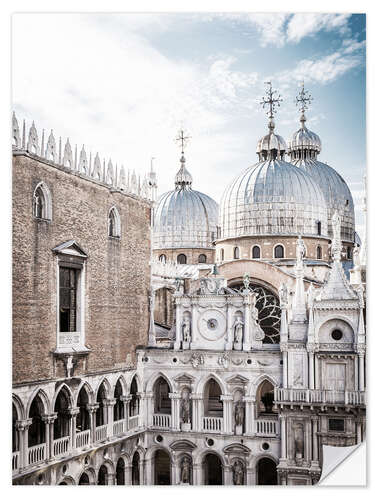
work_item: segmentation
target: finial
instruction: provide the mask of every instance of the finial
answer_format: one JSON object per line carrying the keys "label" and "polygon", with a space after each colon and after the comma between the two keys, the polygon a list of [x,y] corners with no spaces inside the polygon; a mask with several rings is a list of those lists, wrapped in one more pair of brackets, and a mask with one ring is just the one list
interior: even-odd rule
{"label": "finial", "polygon": [[181,157],[185,156],[184,155],[184,149],[188,142],[191,137],[186,135],[185,134],[184,130],[181,128],[178,133],[177,137],[176,137],[175,141],[177,144],[180,143],[179,145],[181,148]]}
{"label": "finial", "polygon": [[269,85],[269,89],[266,89],[266,96],[262,98],[261,104],[263,109],[267,106],[270,108],[266,112],[266,114],[269,118],[269,128],[273,130],[275,126],[273,119],[277,111],[275,107],[280,107],[280,104],[283,100],[278,92],[272,89],[272,84],[269,80],[269,82],[265,82],[266,85]]}
{"label": "finial", "polygon": [[153,160],[157,159],[155,157],[151,157],[150,164],[150,172],[152,173],[154,172],[153,167]]}
{"label": "finial", "polygon": [[310,105],[313,99],[311,95],[308,91],[305,91],[304,82],[303,80],[302,82],[302,88],[298,95],[296,97],[296,106],[299,106],[299,110],[301,111],[301,116],[300,120],[302,124],[302,128],[303,127],[306,120],[305,115],[305,110],[308,109],[308,105]]}

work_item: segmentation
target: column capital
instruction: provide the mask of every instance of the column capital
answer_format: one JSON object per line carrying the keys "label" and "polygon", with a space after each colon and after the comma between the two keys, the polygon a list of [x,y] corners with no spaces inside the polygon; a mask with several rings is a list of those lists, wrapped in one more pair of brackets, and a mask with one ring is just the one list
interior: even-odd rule
{"label": "column capital", "polygon": [[191,395],[191,399],[194,400],[203,400],[203,394],[192,393]]}
{"label": "column capital", "polygon": [[80,410],[80,408],[78,407],[69,407],[67,410],[67,411],[71,416],[75,416],[79,414]]}
{"label": "column capital", "polygon": [[168,396],[169,394],[169,398],[174,400],[181,399],[181,395],[178,393],[169,393]]}
{"label": "column capital", "polygon": [[255,403],[256,402],[256,398],[252,396],[245,396],[241,399],[245,402],[251,403]]}
{"label": "column capital", "polygon": [[86,406],[87,410],[91,413],[95,413],[99,407],[99,403],[95,403],[91,404],[87,404]]}
{"label": "column capital", "polygon": [[116,399],[112,399],[108,398],[108,399],[103,400],[103,406],[106,407],[114,406],[115,405],[117,401]]}
{"label": "column capital", "polygon": [[30,419],[21,420],[17,420],[15,424],[17,430],[22,431],[26,430],[32,423],[32,418],[28,418]]}
{"label": "column capital", "polygon": [[220,398],[221,401],[233,401],[233,396],[231,395],[221,395]]}
{"label": "column capital", "polygon": [[127,403],[131,401],[132,399],[132,395],[121,395],[119,399],[125,403]]}
{"label": "column capital", "polygon": [[47,424],[52,424],[57,418],[57,413],[53,413],[51,414],[43,414],[41,417],[43,422],[45,422]]}

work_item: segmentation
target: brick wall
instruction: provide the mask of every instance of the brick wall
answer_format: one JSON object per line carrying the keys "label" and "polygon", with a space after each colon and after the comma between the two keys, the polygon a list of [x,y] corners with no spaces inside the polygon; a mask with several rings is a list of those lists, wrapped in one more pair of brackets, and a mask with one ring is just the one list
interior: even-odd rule
{"label": "brick wall", "polygon": [[[87,254],[85,284],[86,295],[85,314],[85,344],[92,349],[85,363],[79,362],[75,369],[74,375],[114,368],[123,365],[129,352],[134,362],[134,346],[146,343],[149,319],[148,302],[148,292],[150,280],[150,207],[148,203],[109,189],[98,182],[88,180],[63,168],[56,167],[25,154],[13,156],[13,383],[64,376],[62,365],[55,361],[52,352],[56,347],[56,294],[57,258],[52,251],[54,247],[69,240],[75,240]],[[32,202],[34,187],[43,180],[50,190],[52,198],[52,221],[36,220],[32,214]],[[121,240],[108,238],[107,218],[109,210],[114,204],[118,208],[121,220]]]}

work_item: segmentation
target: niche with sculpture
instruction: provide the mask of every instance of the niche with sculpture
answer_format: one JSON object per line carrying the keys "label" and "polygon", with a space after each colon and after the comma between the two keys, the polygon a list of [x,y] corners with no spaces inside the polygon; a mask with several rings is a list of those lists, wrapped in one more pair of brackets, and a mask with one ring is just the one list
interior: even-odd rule
{"label": "niche with sculpture", "polygon": [[180,463],[180,484],[190,484],[192,483],[191,478],[191,468],[192,470],[191,463],[191,458],[186,455],[184,455],[181,460]]}
{"label": "niche with sculpture", "polygon": [[181,327],[182,339],[182,348],[185,349],[190,349],[191,341],[191,318],[190,314],[187,310],[183,315]]}
{"label": "niche with sculpture", "polygon": [[245,419],[245,408],[243,398],[243,391],[239,389],[235,391],[233,396],[234,418],[234,431],[235,435],[241,435],[244,433]]}
{"label": "niche with sculpture", "polygon": [[243,315],[241,311],[237,311],[235,315],[235,317],[234,322],[232,327],[233,329],[233,349],[236,350],[242,350],[243,343],[244,329]]}
{"label": "niche with sculpture", "polygon": [[190,389],[184,386],[181,393],[181,409],[180,414],[181,426],[181,430],[186,432],[191,430],[191,406]]}

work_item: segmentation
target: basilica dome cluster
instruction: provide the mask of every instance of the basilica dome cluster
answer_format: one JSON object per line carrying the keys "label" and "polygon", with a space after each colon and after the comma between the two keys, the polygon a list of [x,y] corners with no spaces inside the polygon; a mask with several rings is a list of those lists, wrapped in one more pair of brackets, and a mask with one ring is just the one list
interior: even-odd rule
{"label": "basilica dome cluster", "polygon": [[[175,178],[175,190],[162,194],[156,206],[154,222],[154,249],[212,248],[216,240],[216,260],[225,261],[223,242],[247,238],[246,246],[251,239],[259,239],[254,243],[261,248],[262,240],[277,237],[294,239],[299,235],[317,242],[312,251],[316,259],[328,260],[328,243],[332,236],[332,217],[337,210],[342,222],[341,229],[342,241],[347,244],[347,259],[351,258],[351,248],[354,243],[354,206],[350,191],[344,180],[333,168],[317,160],[317,155],[321,152],[322,144],[319,136],[306,127],[305,111],[312,98],[303,87],[296,100],[301,106],[300,128],[292,136],[288,145],[283,138],[275,133],[274,113],[279,100],[270,86],[263,104],[270,108],[267,114],[269,118],[268,133],[258,141],[256,149],[258,162],[244,170],[231,181],[224,191],[219,207],[209,196],[192,189],[192,178],[185,166],[185,156],[181,156],[181,166]],[[260,251],[252,258],[272,258],[277,256]],[[237,253],[234,246],[234,258],[240,258]],[[243,251],[243,256],[251,255]]]}

